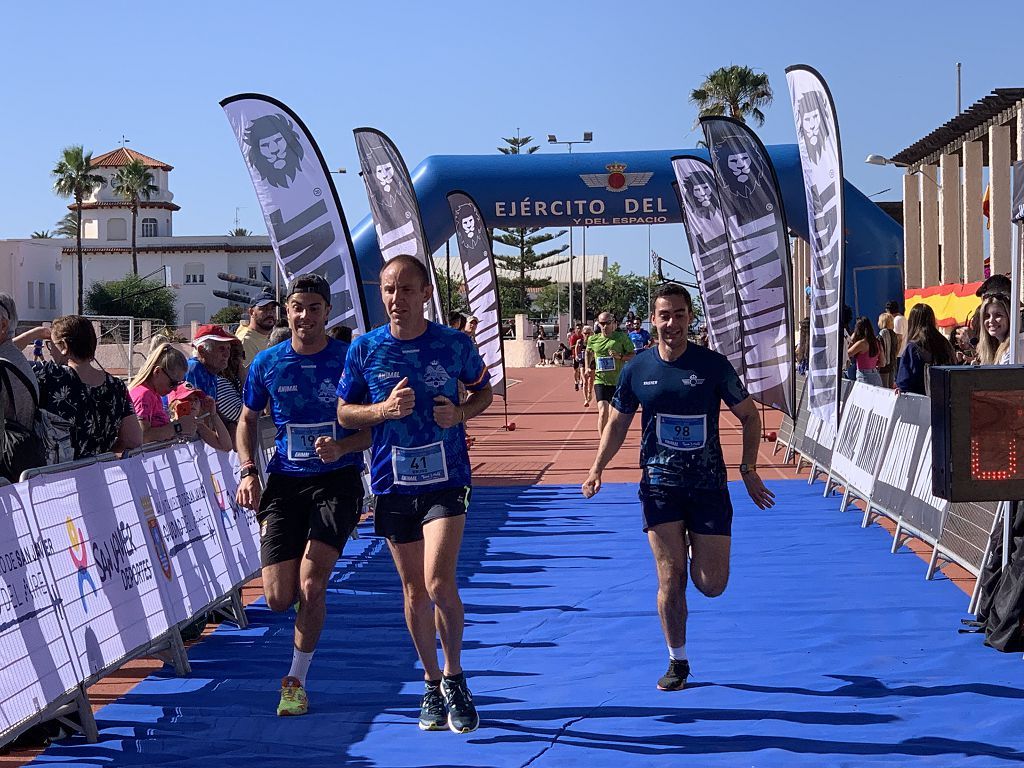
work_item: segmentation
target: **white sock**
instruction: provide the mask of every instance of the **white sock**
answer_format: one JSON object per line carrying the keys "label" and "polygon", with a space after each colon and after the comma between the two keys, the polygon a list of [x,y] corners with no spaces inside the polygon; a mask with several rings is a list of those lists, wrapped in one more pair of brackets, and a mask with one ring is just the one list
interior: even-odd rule
{"label": "white sock", "polygon": [[674,647],[668,646],[669,654],[671,660],[687,660],[685,644],[678,647]]}
{"label": "white sock", "polygon": [[305,653],[295,648],[293,650],[293,657],[288,675],[299,680],[301,686],[305,687],[306,677],[314,652]]}

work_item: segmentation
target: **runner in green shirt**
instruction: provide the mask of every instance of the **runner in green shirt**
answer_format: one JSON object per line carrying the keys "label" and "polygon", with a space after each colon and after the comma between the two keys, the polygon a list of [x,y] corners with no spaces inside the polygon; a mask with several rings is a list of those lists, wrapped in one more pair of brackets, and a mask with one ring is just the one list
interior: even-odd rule
{"label": "runner in green shirt", "polygon": [[598,430],[600,435],[609,419],[611,403],[623,365],[635,355],[634,345],[626,333],[617,329],[617,321],[610,312],[601,312],[597,322],[601,332],[590,336],[587,342],[587,367],[594,372],[594,388],[598,409]]}

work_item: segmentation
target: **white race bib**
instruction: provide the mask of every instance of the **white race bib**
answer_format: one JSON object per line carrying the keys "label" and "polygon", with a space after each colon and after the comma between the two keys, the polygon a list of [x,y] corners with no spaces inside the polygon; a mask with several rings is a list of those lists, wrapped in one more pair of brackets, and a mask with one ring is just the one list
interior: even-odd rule
{"label": "white race bib", "polygon": [[657,441],[659,445],[673,450],[688,451],[695,451],[704,447],[706,440],[706,415],[688,416],[682,416],[663,414],[658,414],[656,424]]}
{"label": "white race bib", "polygon": [[615,371],[615,359],[609,356],[605,357],[595,357],[596,365],[596,370],[600,372]]}
{"label": "white race bib", "polygon": [[286,429],[287,457],[288,461],[305,461],[318,458],[315,449],[316,440],[323,435],[335,439],[337,422],[323,422],[314,424],[287,424]]}
{"label": "white race bib", "polygon": [[445,450],[443,442],[437,442],[425,446],[410,448],[396,446],[392,447],[392,465],[395,484],[414,486],[448,481],[448,473]]}

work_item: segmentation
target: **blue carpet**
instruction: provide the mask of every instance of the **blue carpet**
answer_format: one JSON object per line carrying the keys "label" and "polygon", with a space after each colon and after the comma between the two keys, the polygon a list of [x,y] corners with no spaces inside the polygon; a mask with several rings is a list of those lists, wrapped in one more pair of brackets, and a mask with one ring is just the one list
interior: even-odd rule
{"label": "blue carpet", "polygon": [[890,556],[885,531],[859,529],[859,513],[839,514],[837,498],[821,499],[821,484],[772,482],[780,504],[772,511],[755,510],[740,485],[732,489],[736,513],[732,579],[726,594],[711,601],[690,589],[689,651],[694,677],[686,692],[662,693],[654,688],[667,660],[656,611],[654,567],[640,526],[634,486],[608,485],[597,498],[584,503],[576,487],[482,488],[475,491],[460,568],[467,618],[465,664],[484,723],[469,736],[420,732],[415,725],[422,678],[402,619],[399,583],[385,546],[371,537],[350,544],[332,579],[327,625],[310,674],[311,715],[294,720],[274,717],[278,683],[290,660],[292,614],[272,615],[261,602],[249,608],[252,626],[243,632],[225,626],[190,652],[194,675],[178,680],[166,669],[100,712],[101,742],[92,746],[77,738],[52,747],[33,764],[49,766],[276,766],[290,765],[518,767],[609,766],[999,766],[1024,764],[1024,696],[1020,656],[999,654],[956,630],[968,598],[951,583],[924,581],[925,564],[907,550]]}

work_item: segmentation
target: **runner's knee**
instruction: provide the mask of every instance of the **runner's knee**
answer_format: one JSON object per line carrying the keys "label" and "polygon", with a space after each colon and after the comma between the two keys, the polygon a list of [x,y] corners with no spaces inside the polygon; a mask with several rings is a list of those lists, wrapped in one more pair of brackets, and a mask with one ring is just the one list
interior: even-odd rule
{"label": "runner's knee", "polygon": [[694,572],[692,578],[695,587],[704,595],[711,598],[719,596],[724,592],[728,581],[728,574],[714,575],[710,576],[699,572]]}
{"label": "runner's knee", "polygon": [[308,604],[318,604],[324,602],[326,593],[326,580],[315,576],[306,576],[302,578],[300,588],[302,602]]}
{"label": "runner's knee", "polygon": [[279,586],[265,585],[265,593],[267,604],[271,611],[276,612],[282,612],[288,610],[295,602],[297,596],[294,591],[283,589]]}
{"label": "runner's knee", "polygon": [[453,579],[442,576],[433,576],[427,584],[427,589],[430,599],[436,604],[444,605],[452,601],[458,597],[456,585]]}

